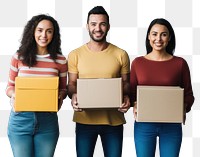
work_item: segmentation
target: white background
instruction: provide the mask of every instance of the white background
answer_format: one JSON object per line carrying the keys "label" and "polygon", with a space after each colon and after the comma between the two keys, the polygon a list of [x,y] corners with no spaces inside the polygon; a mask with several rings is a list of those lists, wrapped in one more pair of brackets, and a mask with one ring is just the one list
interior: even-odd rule
{"label": "white background", "polygon": [[[61,28],[62,46],[63,55],[67,56],[70,51],[82,45],[89,39],[88,34],[85,28],[87,15],[88,11],[95,6],[99,5],[103,5],[108,12],[110,16],[111,29],[108,35],[108,41],[126,50],[129,55],[131,60],[140,55],[145,55],[145,37],[148,25],[154,18],[163,17],[170,21],[174,28],[176,36],[177,42],[175,55],[179,55],[186,59],[190,67],[191,74],[194,93],[196,99],[192,110],[187,116],[187,121],[185,126],[183,126],[183,140],[181,150],[180,157],[200,157],[200,151],[199,147],[200,141],[200,127],[199,123],[200,115],[199,107],[200,99],[200,74],[199,70],[200,62],[200,0],[141,0],[22,0],[18,1],[14,0],[8,0],[6,1],[0,0],[0,71],[1,69],[0,83],[0,157],[12,157],[12,153],[7,136],[7,124],[10,110],[9,99],[5,94],[5,90],[7,82],[10,60],[11,56],[15,53],[19,46],[19,43],[24,26],[31,17],[40,13],[47,13],[56,18],[59,23]],[[76,156],[75,150],[74,125],[72,121],[73,112],[70,105],[70,101],[67,97],[61,110],[58,114],[60,127],[60,136],[54,157],[63,157],[67,156],[72,157]],[[132,108],[126,114],[127,123],[124,127],[123,157],[136,156],[135,153],[133,133],[133,127],[134,121],[132,113]],[[94,157],[103,157],[103,152],[99,138],[95,150]],[[159,153],[157,149],[157,157]]]}

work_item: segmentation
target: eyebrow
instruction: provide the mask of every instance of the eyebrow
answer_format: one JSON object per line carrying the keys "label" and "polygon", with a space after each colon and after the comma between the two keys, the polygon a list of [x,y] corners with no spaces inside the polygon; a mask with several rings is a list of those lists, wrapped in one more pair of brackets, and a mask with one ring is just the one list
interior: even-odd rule
{"label": "eyebrow", "polygon": [[[51,28],[47,28],[46,30],[54,30],[54,28],[50,27]],[[40,27],[36,27],[36,29],[43,29],[45,28]]]}
{"label": "eyebrow", "polygon": [[[97,23],[99,22],[93,21],[89,22],[92,24]],[[100,24],[109,24],[106,22],[100,22]]]}
{"label": "eyebrow", "polygon": [[[159,33],[156,31],[152,31],[149,33]],[[166,31],[162,32],[160,33],[169,33]]]}

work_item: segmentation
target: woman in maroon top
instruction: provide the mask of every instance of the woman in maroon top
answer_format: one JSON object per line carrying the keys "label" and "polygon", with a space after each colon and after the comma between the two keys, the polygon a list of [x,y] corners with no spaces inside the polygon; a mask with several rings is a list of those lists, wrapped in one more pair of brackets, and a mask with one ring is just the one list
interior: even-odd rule
{"label": "woman in maroon top", "polygon": [[[179,86],[184,88],[184,96],[185,112],[189,112],[194,101],[189,68],[187,62],[183,58],[179,57],[173,55],[175,48],[175,34],[173,29],[170,23],[166,20],[161,18],[162,19],[155,19],[151,22],[147,31],[146,40],[146,44],[147,54],[144,56],[138,57],[133,60],[131,67],[131,74],[130,78],[131,92],[132,99],[134,103],[134,116],[136,119],[137,113],[137,108],[136,91],[137,85],[162,86]],[[134,127],[134,135],[137,157],[154,157],[156,148],[156,140],[158,136],[159,138],[160,157],[178,157],[179,155],[182,139],[182,123],[162,123],[140,122],[135,122]]]}

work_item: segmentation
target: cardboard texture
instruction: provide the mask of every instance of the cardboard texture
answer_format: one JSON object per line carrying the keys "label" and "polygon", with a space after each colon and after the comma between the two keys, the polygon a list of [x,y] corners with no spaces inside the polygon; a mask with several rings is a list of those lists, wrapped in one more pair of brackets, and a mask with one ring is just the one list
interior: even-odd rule
{"label": "cardboard texture", "polygon": [[41,111],[46,112],[44,111],[51,112],[57,112],[58,110],[58,94],[59,78],[57,77],[16,77],[15,80],[15,111]]}
{"label": "cardboard texture", "polygon": [[77,96],[78,106],[81,108],[118,108],[121,106],[122,102],[122,79],[120,78],[111,78],[109,79],[78,79],[77,82]]}
{"label": "cardboard texture", "polygon": [[184,93],[184,89],[180,88],[181,87],[163,86],[138,86],[137,89],[137,116],[136,121],[141,122],[164,122],[181,123],[183,122],[184,110],[184,105],[183,101],[184,97],[183,98]]}

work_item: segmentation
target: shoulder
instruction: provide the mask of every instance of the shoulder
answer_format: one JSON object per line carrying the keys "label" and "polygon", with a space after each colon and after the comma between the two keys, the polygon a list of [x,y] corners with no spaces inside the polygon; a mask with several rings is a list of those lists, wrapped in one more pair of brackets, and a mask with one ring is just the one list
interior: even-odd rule
{"label": "shoulder", "polygon": [[75,58],[79,58],[78,57],[82,52],[86,51],[86,46],[84,45],[81,46],[71,51],[68,55],[68,61],[73,59],[74,61]]}
{"label": "shoulder", "polygon": [[67,58],[68,64],[71,64],[77,62],[79,57],[82,53],[86,51],[86,45],[83,45],[73,50],[68,54]]}
{"label": "shoulder", "polygon": [[66,60],[66,57],[62,54],[57,54],[57,58],[59,59]]}
{"label": "shoulder", "polygon": [[109,54],[116,56],[118,58],[122,58],[120,59],[124,60],[130,61],[130,59],[128,54],[124,49],[120,48],[119,47],[115,45],[110,43],[108,50],[109,51],[111,52]]}
{"label": "shoulder", "polygon": [[57,54],[57,57],[56,62],[60,64],[66,64],[67,62],[67,61],[66,57],[62,54]]}
{"label": "shoulder", "polygon": [[17,67],[20,62],[21,64],[21,59],[20,61],[18,53],[14,53],[11,58],[10,64],[14,67]]}
{"label": "shoulder", "polygon": [[113,51],[117,52],[124,54],[127,54],[127,52],[123,49],[111,43],[109,43],[109,45],[110,49],[115,50]]}
{"label": "shoulder", "polygon": [[131,63],[131,66],[138,66],[145,65],[143,63],[145,62],[145,58],[143,56],[139,56],[135,58],[134,58]]}
{"label": "shoulder", "polygon": [[19,57],[19,53],[17,52],[12,55],[12,60],[19,60],[18,55]]}
{"label": "shoulder", "polygon": [[73,50],[69,53],[69,55],[74,54],[78,54],[86,48],[86,45],[85,44]]}
{"label": "shoulder", "polygon": [[144,62],[145,59],[144,56],[139,56],[135,58],[135,60],[134,58],[132,62],[135,63],[140,62]]}
{"label": "shoulder", "polygon": [[178,56],[174,56],[173,59],[173,61],[178,63],[181,64],[187,64],[187,61],[183,58]]}

